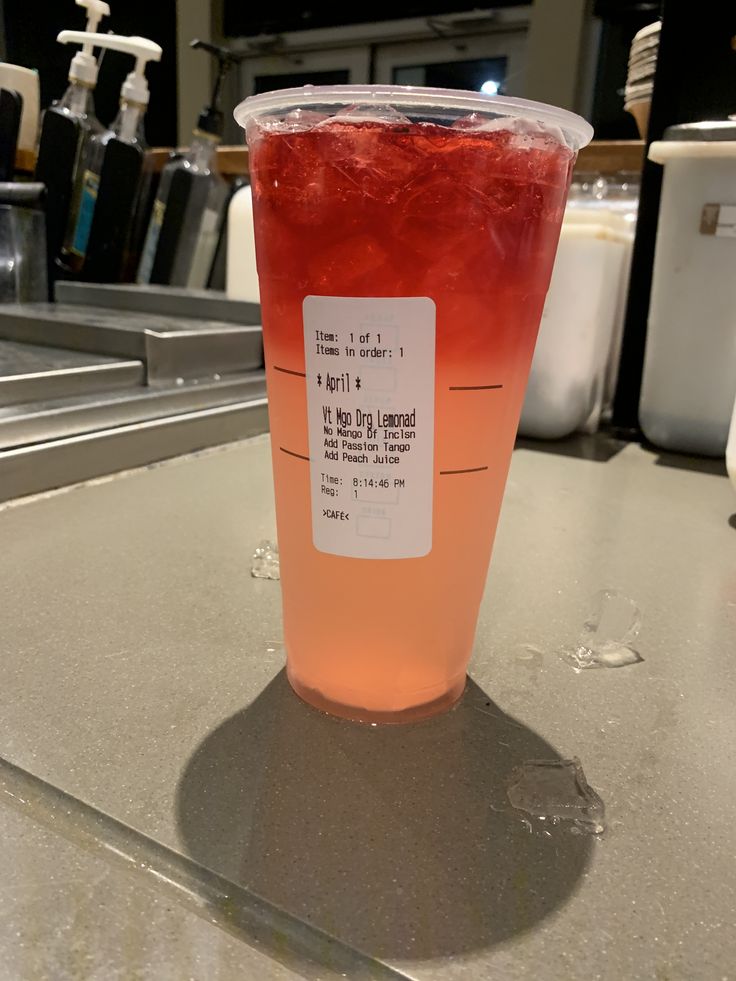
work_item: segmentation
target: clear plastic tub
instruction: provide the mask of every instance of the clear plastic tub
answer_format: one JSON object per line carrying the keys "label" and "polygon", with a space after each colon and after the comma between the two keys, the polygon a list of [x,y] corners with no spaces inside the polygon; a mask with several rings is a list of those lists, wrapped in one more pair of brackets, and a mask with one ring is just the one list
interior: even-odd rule
{"label": "clear plastic tub", "polygon": [[735,490],[736,488],[736,404],[735,402],[730,426],[729,435],[726,451],[726,462],[729,475]]}
{"label": "clear plastic tub", "polygon": [[551,282],[544,308],[519,429],[521,435],[545,439],[562,438],[578,430],[595,431],[598,427],[607,391],[615,380],[632,238],[631,226],[623,214],[617,214],[602,201],[592,201],[584,205],[579,201],[568,207],[562,229]]}

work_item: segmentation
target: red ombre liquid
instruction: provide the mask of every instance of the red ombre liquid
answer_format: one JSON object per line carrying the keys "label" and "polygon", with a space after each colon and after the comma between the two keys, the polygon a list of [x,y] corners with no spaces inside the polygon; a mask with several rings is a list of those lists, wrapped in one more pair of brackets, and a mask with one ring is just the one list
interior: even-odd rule
{"label": "red ombre liquid", "polygon": [[[334,713],[368,721],[405,721],[446,708],[461,694],[535,340],[553,263],[574,153],[544,131],[525,136],[510,129],[476,130],[469,119],[448,127],[425,123],[347,122],[338,117],[295,131],[251,121],[248,130],[267,369],[288,672],[293,687],[306,701]],[[306,295],[353,297],[431,297],[436,305],[435,423],[432,548],[425,557],[393,560],[343,558],[317,551],[312,542],[309,467],[309,449],[307,423],[302,305]]]}

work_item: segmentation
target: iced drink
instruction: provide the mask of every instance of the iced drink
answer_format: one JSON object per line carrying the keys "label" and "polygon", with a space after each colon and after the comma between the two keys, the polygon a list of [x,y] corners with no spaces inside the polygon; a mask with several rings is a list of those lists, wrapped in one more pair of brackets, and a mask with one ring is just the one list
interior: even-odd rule
{"label": "iced drink", "polygon": [[401,721],[423,717],[447,707],[462,694],[499,511],[544,298],[548,287],[575,151],[590,136],[585,123],[572,115],[530,104],[506,118],[505,101],[458,93],[405,94],[398,88],[377,93],[369,87],[340,96],[340,87],[268,94],[246,101],[235,115],[246,124],[253,189],[283,593],[284,634],[290,683],[305,700],[327,711],[365,721]]}

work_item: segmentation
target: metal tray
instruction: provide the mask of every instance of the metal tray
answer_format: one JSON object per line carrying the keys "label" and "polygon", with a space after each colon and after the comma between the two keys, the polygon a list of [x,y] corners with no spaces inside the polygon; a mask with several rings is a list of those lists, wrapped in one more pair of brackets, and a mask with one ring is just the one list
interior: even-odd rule
{"label": "metal tray", "polygon": [[266,398],[253,398],[248,400],[201,410],[182,413],[29,446],[0,451],[0,502],[100,477],[122,470],[143,466],[208,447],[241,439],[269,431]]}
{"label": "metal tray", "polygon": [[149,384],[243,372],[261,368],[263,364],[262,332],[259,326],[237,326],[229,322],[208,320],[203,321],[169,315],[118,311],[107,308],[48,303],[3,305],[0,309],[0,338],[124,358],[139,359],[146,361],[146,377]]}
{"label": "metal tray", "polygon": [[55,297],[59,303],[111,308],[122,311],[181,317],[202,320],[214,320],[243,325],[257,325],[261,323],[260,304],[230,299],[223,292],[211,290],[195,290],[178,287],[155,285],[100,284],[59,281],[55,288]]}
{"label": "metal tray", "polygon": [[63,438],[141,422],[178,413],[185,413],[222,405],[265,397],[265,376],[261,371],[242,375],[230,376],[218,382],[192,383],[170,387],[139,387],[122,390],[19,405],[0,407],[0,450]]}
{"label": "metal tray", "polygon": [[145,384],[145,369],[141,360],[121,360],[117,358],[0,340],[0,406],[107,392]]}

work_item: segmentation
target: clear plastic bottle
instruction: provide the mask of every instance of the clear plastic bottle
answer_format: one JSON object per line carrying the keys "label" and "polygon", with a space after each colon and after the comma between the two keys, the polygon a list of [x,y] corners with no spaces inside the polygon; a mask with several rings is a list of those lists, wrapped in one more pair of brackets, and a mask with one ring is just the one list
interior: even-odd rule
{"label": "clear plastic bottle", "polygon": [[94,114],[92,91],[86,87],[71,83],[58,107],[60,111],[68,113],[79,119],[82,135],[78,145],[77,157],[72,178],[71,197],[63,240],[60,251],[60,258],[64,267],[69,267],[69,244],[73,235],[83,191],[84,163],[86,153],[90,140],[102,137],[107,130]]}
{"label": "clear plastic bottle", "polygon": [[[87,9],[87,24],[85,32],[75,32],[75,42],[81,45],[81,49],[73,56],[68,74],[69,84],[63,96],[52,104],[43,115],[35,177],[47,187],[47,242],[49,275],[53,276],[56,261],[60,256],[70,220],[78,205],[81,184],[78,174],[80,162],[88,139],[103,132],[104,128],[97,118],[94,109],[93,94],[97,80],[99,65],[93,53],[95,30],[103,16],[109,16],[109,6],[102,0],[77,0],[78,5]],[[62,32],[57,39],[62,43],[70,43],[72,32]]]}
{"label": "clear plastic bottle", "polygon": [[75,198],[76,207],[72,208],[71,217],[63,249],[64,261],[73,272],[80,272],[84,265],[100,184],[100,180],[108,146],[114,140],[139,148],[142,154],[147,148],[143,124],[146,107],[123,100],[116,118],[107,130],[102,129],[88,140],[84,151],[80,168],[80,178]]}
{"label": "clear plastic bottle", "polygon": [[[90,278],[105,281],[119,278],[134,208],[137,197],[144,153],[146,146],[143,123],[149,95],[144,69],[148,61],[160,59],[162,51],[158,45],[144,38],[109,35],[89,35],[98,46],[127,53],[136,58],[136,65],[122,86],[119,111],[110,128],[90,137],[84,149],[79,168],[79,183],[62,252],[64,263],[71,272],[77,274],[90,267]],[[75,32],[62,32],[71,41],[79,40]]]}
{"label": "clear plastic bottle", "polygon": [[[228,195],[228,187],[216,167],[216,143],[210,152],[210,162],[209,169],[210,179],[198,228],[193,230],[186,226],[184,230],[186,236],[193,237],[191,259],[185,285],[191,288],[201,289],[206,286],[217,246],[220,227],[223,217],[223,211]],[[183,268],[179,275],[184,278]]]}
{"label": "clear plastic bottle", "polygon": [[216,169],[216,153],[220,138],[195,129],[191,145],[184,157],[169,164],[163,170],[139,266],[137,281],[203,288],[206,284],[217,243],[222,210],[228,194],[227,185]]}
{"label": "clear plastic bottle", "polygon": [[55,101],[50,108],[50,111],[55,111],[77,119],[89,135],[103,133],[104,127],[96,117],[93,96],[93,89],[85,84],[72,80],[61,99]]}
{"label": "clear plastic bottle", "polygon": [[218,61],[218,70],[211,99],[199,116],[189,149],[181,158],[167,165],[162,174],[138,270],[137,281],[199,288],[206,287],[218,241],[224,208],[229,196],[228,187],[217,169],[217,148],[221,139],[223,119],[218,103],[222,81],[234,59],[227,49],[196,40],[190,44],[215,56]]}

